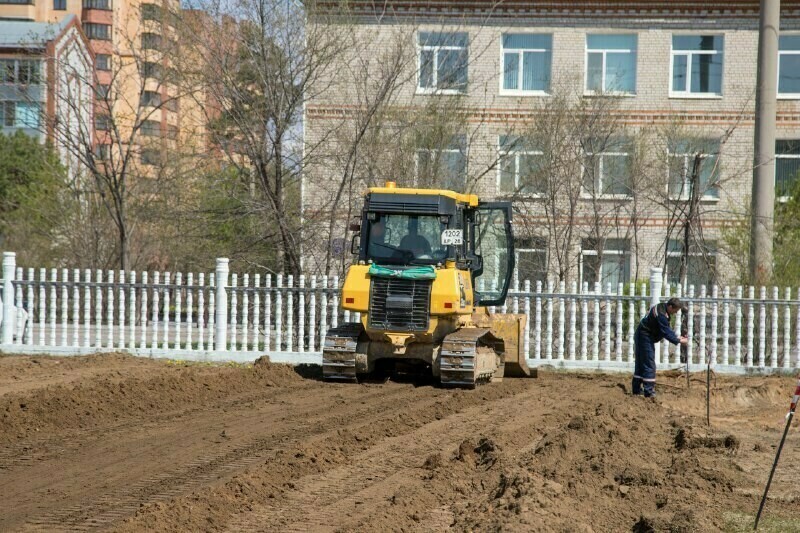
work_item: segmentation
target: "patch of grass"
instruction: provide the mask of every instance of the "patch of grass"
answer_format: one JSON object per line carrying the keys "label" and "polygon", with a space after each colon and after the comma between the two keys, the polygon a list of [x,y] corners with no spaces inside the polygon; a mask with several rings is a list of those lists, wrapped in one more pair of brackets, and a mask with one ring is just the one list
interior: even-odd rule
{"label": "patch of grass", "polygon": [[[783,533],[793,531],[800,531],[800,518],[789,518],[770,514],[766,508],[760,520],[758,532],[767,533]],[[752,532],[755,519],[755,514],[749,514],[737,512],[725,512],[723,515],[726,523],[724,529],[726,533]]]}

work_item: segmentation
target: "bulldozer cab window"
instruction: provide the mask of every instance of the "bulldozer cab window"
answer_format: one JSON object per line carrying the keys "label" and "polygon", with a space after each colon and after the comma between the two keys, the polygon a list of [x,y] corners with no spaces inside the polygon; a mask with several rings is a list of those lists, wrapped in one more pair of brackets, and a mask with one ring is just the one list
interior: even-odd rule
{"label": "bulldozer cab window", "polygon": [[376,263],[399,264],[434,264],[444,261],[448,255],[448,247],[441,244],[441,236],[446,227],[440,220],[439,216],[427,215],[384,214],[377,217],[369,222],[368,240],[366,249],[368,258]]}
{"label": "bulldozer cab window", "polygon": [[510,204],[500,202],[482,205],[479,209],[478,223],[474,230],[474,248],[475,254],[481,256],[481,268],[474,272],[474,285],[476,289],[476,303],[483,306],[500,305],[504,302],[514,268],[514,259],[513,240],[510,221]]}

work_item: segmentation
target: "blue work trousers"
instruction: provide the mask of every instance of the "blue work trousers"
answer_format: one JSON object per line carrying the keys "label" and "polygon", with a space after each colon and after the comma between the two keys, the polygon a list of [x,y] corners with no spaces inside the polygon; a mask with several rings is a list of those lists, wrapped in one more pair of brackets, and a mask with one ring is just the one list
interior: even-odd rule
{"label": "blue work trousers", "polygon": [[636,395],[643,394],[646,398],[655,396],[656,369],[655,354],[655,343],[650,337],[648,333],[637,327],[634,338],[635,352],[635,364],[634,373],[632,381],[632,394]]}

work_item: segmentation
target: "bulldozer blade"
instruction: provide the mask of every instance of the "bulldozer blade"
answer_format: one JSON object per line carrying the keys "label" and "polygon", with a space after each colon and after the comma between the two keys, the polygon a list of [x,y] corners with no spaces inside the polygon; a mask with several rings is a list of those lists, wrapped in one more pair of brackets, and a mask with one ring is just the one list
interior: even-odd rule
{"label": "bulldozer blade", "polygon": [[504,342],[504,376],[509,377],[536,377],[536,373],[531,371],[527,364],[526,354],[524,353],[525,315],[517,314],[501,314],[475,313],[472,320],[478,327],[488,328],[493,335]]}

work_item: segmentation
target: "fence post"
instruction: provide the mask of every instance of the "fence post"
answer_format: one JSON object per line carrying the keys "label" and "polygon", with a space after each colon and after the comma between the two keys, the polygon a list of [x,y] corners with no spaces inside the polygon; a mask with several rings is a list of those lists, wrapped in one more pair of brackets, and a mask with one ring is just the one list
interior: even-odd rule
{"label": "fence post", "polygon": [[2,307],[3,311],[2,334],[2,343],[7,345],[13,343],[13,337],[15,329],[16,315],[14,308],[14,294],[13,281],[15,280],[16,264],[16,256],[15,252],[3,252],[3,296]]}
{"label": "fence post", "polygon": [[662,268],[656,267],[651,267],[650,272],[650,306],[656,306],[659,302],[661,297],[663,280],[662,273]]}
{"label": "fence post", "polygon": [[216,322],[215,327],[215,344],[214,349],[217,351],[227,351],[227,328],[228,322],[227,318],[228,312],[227,290],[229,269],[229,262],[228,258],[217,258],[216,263],[216,301],[215,318]]}

